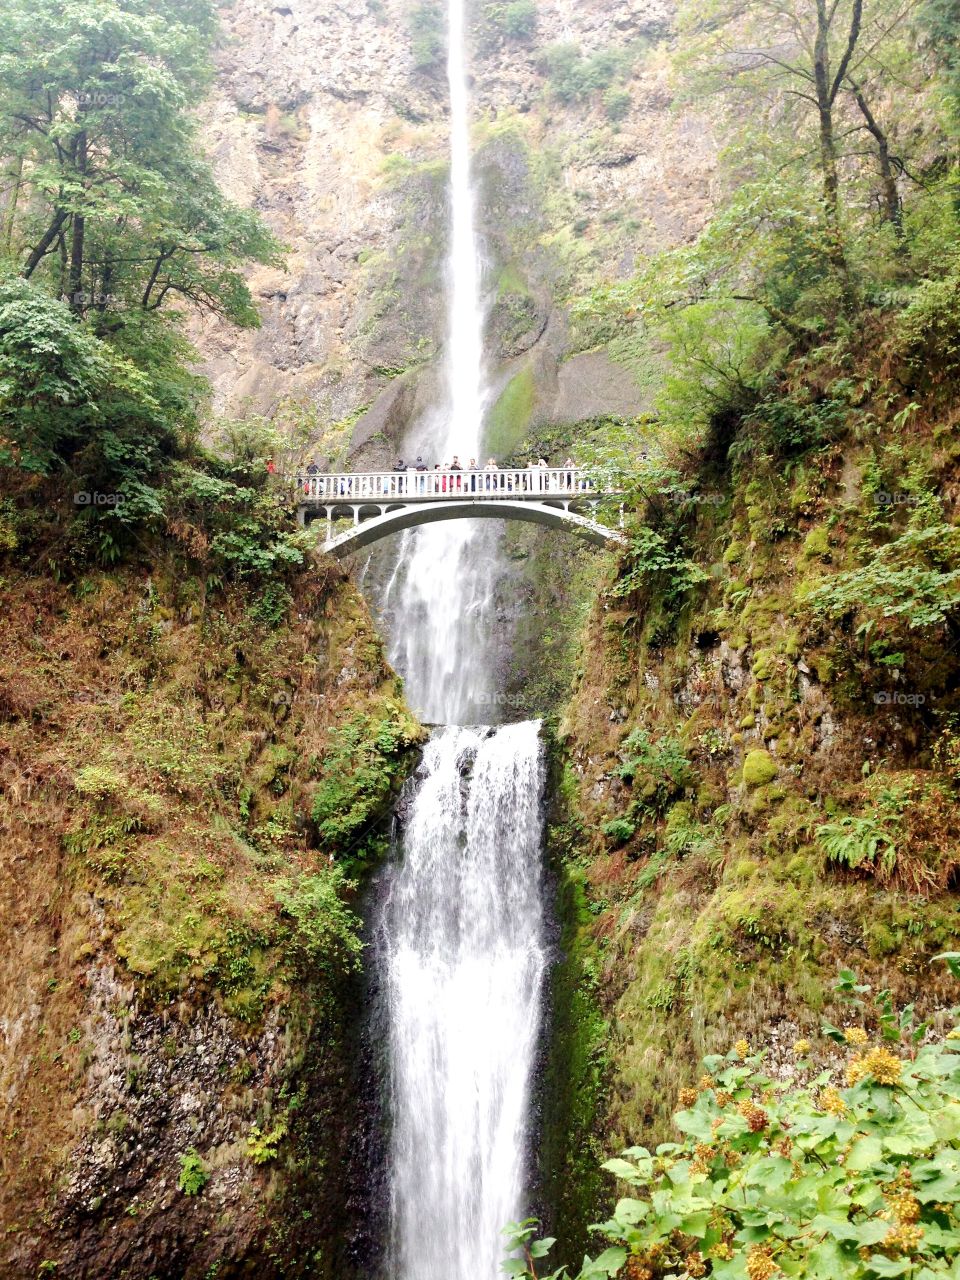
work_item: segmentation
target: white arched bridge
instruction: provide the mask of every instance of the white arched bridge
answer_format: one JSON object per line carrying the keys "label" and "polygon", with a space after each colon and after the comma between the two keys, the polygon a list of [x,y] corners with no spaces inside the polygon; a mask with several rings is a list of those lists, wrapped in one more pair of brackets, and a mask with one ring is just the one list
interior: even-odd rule
{"label": "white arched bridge", "polygon": [[[341,558],[399,530],[437,521],[464,518],[488,518],[522,520],[565,530],[600,546],[624,541],[623,534],[573,507],[593,509],[600,500],[616,494],[616,488],[600,487],[582,468],[535,466],[520,469],[488,468],[481,470],[440,469],[358,473],[304,474],[296,478],[300,524],[319,518],[327,521],[327,536],[322,550]],[[352,526],[340,533],[333,522],[344,518],[352,519]]]}

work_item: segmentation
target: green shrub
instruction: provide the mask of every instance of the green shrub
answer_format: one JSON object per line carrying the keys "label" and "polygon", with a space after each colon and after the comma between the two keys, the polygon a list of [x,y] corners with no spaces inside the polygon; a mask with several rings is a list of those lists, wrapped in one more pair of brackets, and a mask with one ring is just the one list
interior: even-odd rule
{"label": "green shrub", "polygon": [[817,839],[828,860],[851,870],[868,870],[882,881],[888,881],[897,866],[897,851],[896,838],[880,820],[873,816],[858,817],[847,815],[839,820],[818,826],[816,833]]}
{"label": "green shrub", "polygon": [[592,94],[611,88],[617,79],[628,70],[631,60],[629,53],[623,49],[611,48],[599,50],[589,55],[584,55],[575,43],[558,43],[550,46],[544,51],[543,62],[553,95],[561,102],[571,104],[582,101]]}
{"label": "green shrub", "polygon": [[369,827],[377,821],[389,799],[401,764],[400,752],[410,744],[409,727],[398,718],[386,719],[375,724],[361,716],[330,730],[322,765],[322,779],[314,795],[312,813],[321,844],[341,853],[356,847]]}
{"label": "green shrub", "polygon": [[[914,1025],[912,1007],[895,1016],[887,992],[876,997],[875,1040],[863,1026],[823,1029],[846,1050],[821,1071],[810,1062],[810,1043],[797,1042],[795,1072],[764,1070],[765,1051],[753,1055],[744,1041],[725,1055],[706,1057],[698,1086],[680,1090],[674,1120],[680,1139],[651,1151],[635,1146],[603,1166],[626,1190],[608,1219],[596,1228],[608,1246],[579,1270],[579,1280],[616,1276],[652,1278],[713,1276],[718,1280],[768,1280],[777,1276],[838,1280],[875,1280],[882,1277],[954,1277],[960,1245],[960,1027],[938,1042],[922,1043],[928,1028]],[[528,1220],[506,1228],[512,1257],[503,1266],[513,1278],[535,1277],[554,1240],[535,1240],[535,1221]],[[864,991],[849,974],[851,994]],[[960,974],[960,957],[950,956],[951,966]],[[563,1267],[550,1280],[569,1275]]]}
{"label": "green shrub", "polygon": [[817,612],[837,617],[849,612],[872,614],[902,622],[912,629],[938,626],[950,621],[960,606],[960,527],[939,523],[920,529],[911,529],[898,538],[878,548],[860,568],[839,574],[809,594],[807,601]]}
{"label": "green shrub", "polygon": [[603,93],[603,104],[606,115],[612,121],[622,120],[629,112],[632,100],[629,92],[618,86],[612,86]]}
{"label": "green shrub", "polygon": [[636,826],[630,819],[618,818],[609,821],[603,825],[602,830],[605,837],[617,846],[624,844],[635,834]]}
{"label": "green shrub", "polygon": [[444,20],[441,8],[430,0],[424,0],[412,10],[409,19],[409,27],[411,36],[414,65],[419,72],[436,72],[442,64],[444,49]]}
{"label": "green shrub", "polygon": [[334,865],[314,874],[281,882],[276,891],[277,900],[293,925],[287,949],[311,971],[324,968],[356,967],[362,948],[359,919],[344,901],[343,894],[355,888],[338,865]]}
{"label": "green shrub", "polygon": [[632,731],[623,742],[620,749],[621,763],[617,771],[622,780],[631,784],[641,803],[653,809],[662,810],[671,799],[678,795],[693,781],[694,773],[680,740],[672,735],[665,735],[654,741],[645,729],[639,728]]}
{"label": "green shrub", "polygon": [[177,1184],[180,1191],[189,1196],[196,1195],[203,1189],[210,1179],[210,1174],[195,1148],[191,1148],[180,1156],[180,1170]]}
{"label": "green shrub", "polygon": [[932,368],[939,380],[960,368],[960,280],[955,273],[942,278],[926,279],[919,284],[911,301],[901,314],[897,323],[896,332],[903,348],[914,361]]}
{"label": "green shrub", "polygon": [[537,27],[537,10],[535,0],[511,0],[510,3],[489,5],[485,12],[488,21],[497,32],[509,39],[521,41],[528,41],[535,35]]}

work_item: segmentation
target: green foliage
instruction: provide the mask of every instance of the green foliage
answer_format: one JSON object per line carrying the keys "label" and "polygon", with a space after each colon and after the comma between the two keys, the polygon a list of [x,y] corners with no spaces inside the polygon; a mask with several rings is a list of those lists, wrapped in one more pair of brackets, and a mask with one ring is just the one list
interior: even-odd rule
{"label": "green foliage", "polygon": [[632,100],[629,92],[624,88],[617,86],[612,86],[604,92],[602,100],[605,113],[610,121],[619,121],[625,118],[629,112]]}
{"label": "green foliage", "polygon": [[642,524],[631,535],[629,547],[624,559],[624,569],[609,593],[620,598],[642,592],[662,598],[670,612],[678,610],[696,586],[708,580],[708,575],[687,555],[680,532],[674,529],[663,532]]}
{"label": "green foliage", "polygon": [[954,270],[943,277],[921,281],[897,320],[896,334],[911,361],[920,368],[929,370],[938,382],[960,369],[960,276]]}
{"label": "green foliage", "polygon": [[882,881],[889,880],[897,865],[897,851],[896,838],[880,818],[872,815],[857,817],[848,815],[836,821],[820,825],[815,832],[828,860],[851,870],[867,869]]}
{"label": "green foliage", "polygon": [[210,1174],[195,1148],[191,1148],[180,1156],[180,1168],[177,1185],[180,1191],[187,1196],[197,1195],[206,1185],[210,1178]]}
{"label": "green foliage", "polygon": [[[896,1016],[888,992],[877,995],[879,1046],[862,1027],[824,1030],[848,1050],[841,1060],[817,1071],[806,1057],[810,1045],[797,1043],[798,1078],[764,1070],[764,1053],[750,1055],[746,1044],[705,1059],[699,1088],[683,1090],[674,1120],[682,1138],[651,1151],[636,1146],[603,1167],[627,1188],[609,1219],[596,1227],[608,1246],[596,1259],[586,1258],[579,1279],[620,1273],[652,1277],[713,1275],[720,1280],[767,1280],[776,1275],[864,1280],[896,1276],[953,1276],[960,1243],[960,1039],[956,1030],[944,1040],[925,1041],[926,1026],[916,1025],[911,1008]],[[536,1241],[533,1221],[508,1227],[508,1246],[519,1255],[503,1264],[508,1275],[534,1278],[553,1241]],[[866,990],[849,973],[845,981],[853,999]],[[568,1275],[563,1267],[551,1277]]]}
{"label": "green foliage", "polygon": [[683,792],[693,782],[694,774],[680,739],[668,734],[653,740],[644,728],[637,728],[630,732],[620,747],[620,764],[617,771],[619,777],[632,786],[641,803],[653,809],[662,810],[670,800]]}
{"label": "green foliage", "polygon": [[779,458],[793,457],[810,449],[820,447],[834,439],[841,433],[849,413],[848,401],[841,396],[827,396],[810,403],[799,403],[783,393],[768,393],[753,410],[744,416],[738,438],[731,451],[731,456],[741,459],[749,454],[761,452]]}
{"label": "green foliage", "polygon": [[412,49],[415,68],[419,71],[429,73],[436,73],[441,66],[444,52],[444,20],[442,10],[434,0],[422,0],[411,11],[408,20],[412,43]]}
{"label": "green foliage", "polygon": [[[140,501],[137,516],[150,491],[143,484],[174,445],[174,426],[153,395],[150,380],[127,359],[73,319],[68,308],[29,282],[10,277],[0,281],[0,464],[45,473],[59,462],[70,461],[80,481],[109,486],[103,492],[118,493],[132,481]],[[113,508],[114,519],[130,521],[132,512],[122,510],[128,496],[124,491],[124,502]],[[160,510],[154,491],[152,515]]]}
{"label": "green foliage", "polygon": [[359,933],[360,921],[344,900],[346,894],[356,890],[356,885],[347,880],[342,868],[334,864],[317,873],[283,881],[276,888],[277,899],[284,913],[293,923],[292,934],[286,948],[309,973],[340,971],[357,967],[362,949]]}
{"label": "green foliage", "polygon": [[603,835],[615,845],[622,845],[632,838],[636,831],[636,825],[633,821],[623,818],[616,818],[605,823],[602,828]]}
{"label": "green foliage", "polygon": [[255,213],[230,203],[217,188],[197,137],[196,108],[210,79],[209,51],[217,24],[208,0],[146,4],[139,0],[108,0],[64,6],[52,0],[13,0],[6,8],[0,46],[0,137],[17,179],[7,210],[7,247],[26,275],[65,295],[75,316],[90,316],[99,334],[112,334],[123,327],[127,312],[151,312],[178,297],[249,326],[258,320],[242,271],[248,260],[277,263],[279,246]]}
{"label": "green foliage", "polygon": [[402,769],[401,752],[412,743],[412,725],[398,714],[374,724],[365,717],[356,717],[330,730],[323,758],[323,778],[314,795],[312,817],[316,824],[319,843],[343,856],[360,848],[383,814]]}
{"label": "green foliage", "polygon": [[579,46],[573,43],[556,43],[544,50],[543,62],[553,95],[564,104],[574,104],[610,87],[629,70],[632,58],[628,51],[614,47],[598,50],[588,55],[583,54]]}
{"label": "green foliage", "polygon": [[537,9],[535,0],[511,0],[507,3],[498,3],[487,6],[484,12],[487,20],[496,31],[508,39],[524,42],[532,41],[537,29]]}
{"label": "green foliage", "polygon": [[279,1145],[288,1134],[288,1125],[286,1120],[280,1120],[265,1134],[259,1125],[253,1125],[247,1138],[246,1153],[248,1157],[254,1164],[259,1165],[271,1162],[277,1158],[279,1153]]}
{"label": "green foliage", "polygon": [[839,574],[811,592],[806,599],[815,611],[835,617],[851,612],[867,616],[860,630],[869,631],[879,618],[901,622],[911,629],[930,628],[953,622],[960,600],[960,568],[956,567],[960,558],[960,529],[952,525],[940,523],[912,530],[876,549],[860,568]]}

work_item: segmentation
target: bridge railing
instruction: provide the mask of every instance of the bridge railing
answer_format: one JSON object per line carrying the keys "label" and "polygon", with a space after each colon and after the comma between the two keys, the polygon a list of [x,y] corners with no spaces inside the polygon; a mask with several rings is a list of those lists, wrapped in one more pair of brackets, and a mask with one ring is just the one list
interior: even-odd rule
{"label": "bridge railing", "polygon": [[550,495],[568,498],[597,492],[593,482],[583,469],[575,467],[531,467],[519,469],[502,468],[409,470],[402,472],[303,474],[294,479],[304,502],[328,503],[338,501],[443,498],[542,496]]}

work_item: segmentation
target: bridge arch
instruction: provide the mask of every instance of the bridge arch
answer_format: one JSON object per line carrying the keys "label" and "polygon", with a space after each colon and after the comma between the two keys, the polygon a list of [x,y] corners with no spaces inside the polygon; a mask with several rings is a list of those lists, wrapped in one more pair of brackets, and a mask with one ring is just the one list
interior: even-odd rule
{"label": "bridge arch", "polygon": [[[470,518],[487,518],[526,521],[573,534],[598,547],[624,541],[622,533],[569,509],[569,503],[554,505],[549,502],[513,501],[497,498],[472,498],[401,506],[390,505],[339,534],[329,537],[322,547],[325,552],[341,558],[370,545],[391,534],[410,528],[440,521]],[[338,509],[350,511],[357,520],[372,505],[360,502],[355,504],[335,503],[328,508],[330,516]],[[304,520],[321,513],[306,510]]]}

